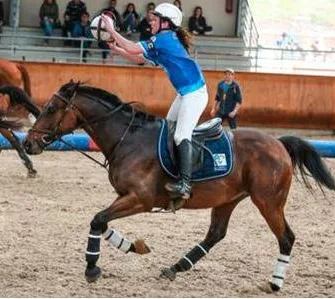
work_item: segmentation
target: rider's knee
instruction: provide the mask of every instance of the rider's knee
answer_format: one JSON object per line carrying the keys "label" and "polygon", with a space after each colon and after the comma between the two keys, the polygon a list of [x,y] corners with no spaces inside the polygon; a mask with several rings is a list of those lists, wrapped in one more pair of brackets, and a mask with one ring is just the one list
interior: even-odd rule
{"label": "rider's knee", "polygon": [[191,138],[184,136],[186,135],[177,134],[177,132],[174,136],[174,141],[177,146],[180,145],[183,140],[186,139],[190,141],[191,141]]}

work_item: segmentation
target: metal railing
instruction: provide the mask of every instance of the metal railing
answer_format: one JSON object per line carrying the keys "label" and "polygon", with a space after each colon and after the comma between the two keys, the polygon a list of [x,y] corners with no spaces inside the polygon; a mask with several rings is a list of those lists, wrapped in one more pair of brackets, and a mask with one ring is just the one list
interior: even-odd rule
{"label": "metal railing", "polygon": [[[191,54],[199,63],[204,70],[221,70],[227,67],[231,67],[238,71],[250,71],[259,72],[308,74],[331,75],[335,75],[335,51],[294,50],[269,47],[245,47],[241,44],[240,46],[226,46],[223,41],[221,46],[202,45],[193,47]],[[66,63],[82,63],[120,65],[132,65],[132,63],[113,53],[105,60],[101,57],[103,53],[110,53],[109,50],[99,48],[96,41],[91,39],[52,37],[48,38],[43,36],[32,36],[13,34],[0,34],[0,56],[4,58],[15,60],[40,61]],[[76,43],[76,47],[63,45],[65,41]],[[92,44],[88,49],[85,45],[89,42]],[[46,39],[50,42],[44,45]]]}
{"label": "metal railing", "polygon": [[255,20],[254,20],[252,12],[248,2],[248,0],[240,0],[240,3],[238,17],[238,28],[237,32],[238,36],[242,37],[247,47],[258,47],[259,39],[259,35],[256,24]]}

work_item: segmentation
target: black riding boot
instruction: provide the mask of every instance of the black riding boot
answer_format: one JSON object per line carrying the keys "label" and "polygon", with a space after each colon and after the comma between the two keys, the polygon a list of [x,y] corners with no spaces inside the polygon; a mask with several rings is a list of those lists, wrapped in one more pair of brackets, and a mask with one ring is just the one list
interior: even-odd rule
{"label": "black riding boot", "polygon": [[177,158],[179,166],[179,170],[181,178],[177,182],[167,183],[165,187],[167,191],[171,192],[171,196],[174,201],[174,206],[176,210],[182,206],[186,200],[190,198],[191,194],[191,186],[190,182],[192,170],[192,149],[191,142],[185,138],[177,147]]}

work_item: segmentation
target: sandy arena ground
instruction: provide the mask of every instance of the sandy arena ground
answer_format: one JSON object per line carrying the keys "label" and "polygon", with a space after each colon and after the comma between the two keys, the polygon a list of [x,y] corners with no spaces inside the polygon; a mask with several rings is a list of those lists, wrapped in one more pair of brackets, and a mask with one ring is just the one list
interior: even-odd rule
{"label": "sandy arena ground", "polygon": [[[296,235],[291,264],[282,291],[277,294],[265,294],[258,287],[270,278],[278,250],[277,241],[260,214],[248,199],[244,200],[233,213],[226,239],[220,242],[206,257],[199,261],[194,270],[180,274],[174,282],[158,278],[161,268],[175,263],[185,253],[205,237],[209,224],[210,210],[181,211],[176,214],[143,214],[115,221],[111,224],[133,241],[137,238],[144,238],[153,252],[142,257],[132,254],[126,255],[102,242],[102,253],[99,263],[104,275],[97,283],[87,284],[84,278],[86,245],[90,222],[95,213],[108,206],[117,197],[108,181],[106,171],[78,153],[68,152],[46,152],[39,156],[31,157],[39,174],[36,179],[27,179],[25,169],[13,150],[0,152],[1,169],[0,182],[2,193],[0,199],[0,247],[1,255],[0,278],[0,297],[202,297],[335,297],[335,192],[326,192],[325,198],[319,190],[313,196],[302,185],[294,181],[286,208],[286,217]],[[335,159],[326,159],[327,164],[335,176]],[[102,158],[101,153],[92,153],[94,157]]]}

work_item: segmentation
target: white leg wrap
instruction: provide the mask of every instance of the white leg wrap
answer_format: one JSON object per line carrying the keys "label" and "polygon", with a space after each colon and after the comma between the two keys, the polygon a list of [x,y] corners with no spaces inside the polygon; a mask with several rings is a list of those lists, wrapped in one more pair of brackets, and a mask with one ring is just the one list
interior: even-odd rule
{"label": "white leg wrap", "polygon": [[131,242],[127,239],[124,238],[122,234],[114,229],[109,229],[109,228],[103,233],[104,237],[109,243],[110,244],[126,253],[128,252],[131,246]]}
{"label": "white leg wrap", "polygon": [[282,287],[286,272],[287,269],[289,265],[290,256],[286,255],[280,254],[275,265],[271,282],[276,285],[280,288]]}

